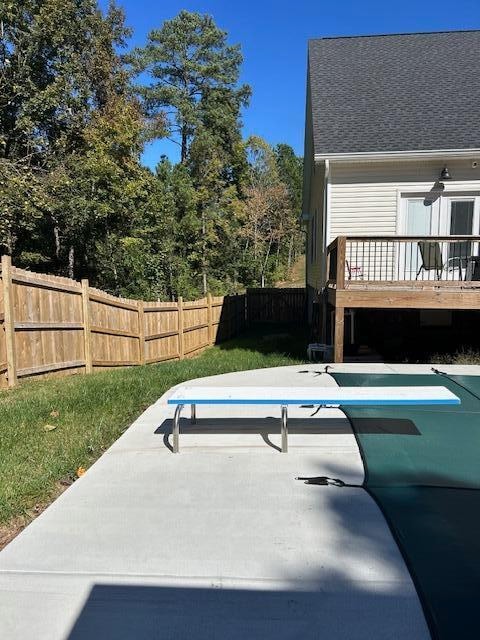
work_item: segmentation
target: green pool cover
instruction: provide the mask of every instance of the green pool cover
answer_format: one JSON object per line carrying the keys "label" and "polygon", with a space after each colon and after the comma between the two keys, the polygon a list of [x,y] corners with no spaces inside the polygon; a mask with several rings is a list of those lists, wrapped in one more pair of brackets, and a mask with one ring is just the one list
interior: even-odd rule
{"label": "green pool cover", "polygon": [[347,407],[343,409],[352,424],[365,465],[365,487],[376,501],[384,514],[403,554],[417,588],[433,638],[453,640],[480,638],[480,376],[408,375],[382,374],[342,374],[331,372],[339,386],[446,386],[461,399],[461,406],[411,407]]}

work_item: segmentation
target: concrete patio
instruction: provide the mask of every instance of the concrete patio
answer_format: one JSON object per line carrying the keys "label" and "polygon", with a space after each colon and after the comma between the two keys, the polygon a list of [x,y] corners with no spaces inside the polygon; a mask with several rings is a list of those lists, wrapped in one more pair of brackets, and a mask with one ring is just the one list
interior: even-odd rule
{"label": "concrete patio", "polygon": [[[363,482],[363,466],[350,424],[338,409],[323,409],[312,417],[313,407],[289,410],[289,454],[279,454],[279,413],[267,407],[199,407],[199,423],[193,427],[184,419],[180,455],[171,454],[169,436],[173,408],[166,406],[167,394],[145,412],[89,471],[0,553],[0,637],[8,639],[71,640],[99,638],[103,640],[269,638],[402,639],[416,640],[429,637],[421,606],[402,557],[376,504],[362,488],[306,485],[295,477],[329,476],[357,486]],[[335,385],[322,364],[297,366],[228,374],[189,383],[233,386],[286,385]],[[358,365],[335,365],[335,371],[348,370],[423,372],[418,366]],[[454,373],[479,373],[479,367],[442,367]]]}

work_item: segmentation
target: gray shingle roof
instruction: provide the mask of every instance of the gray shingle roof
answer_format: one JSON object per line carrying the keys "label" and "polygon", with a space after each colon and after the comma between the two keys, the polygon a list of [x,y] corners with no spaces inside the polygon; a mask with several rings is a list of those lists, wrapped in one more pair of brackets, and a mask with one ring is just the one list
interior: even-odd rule
{"label": "gray shingle roof", "polygon": [[458,149],[480,149],[480,31],[450,32],[373,36],[329,38],[311,40],[309,44],[309,65],[314,143],[315,154]]}

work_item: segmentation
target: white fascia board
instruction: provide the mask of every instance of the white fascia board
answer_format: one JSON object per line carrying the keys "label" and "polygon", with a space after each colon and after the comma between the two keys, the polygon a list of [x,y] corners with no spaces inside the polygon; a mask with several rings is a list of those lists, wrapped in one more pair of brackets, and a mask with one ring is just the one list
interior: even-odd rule
{"label": "white fascia board", "polygon": [[480,149],[447,149],[445,150],[429,150],[407,151],[377,152],[342,153],[338,154],[314,154],[315,162],[322,162],[326,160],[333,162],[337,161],[356,162],[391,160],[400,159],[405,160],[434,159],[459,158],[457,159],[475,158],[480,158]]}

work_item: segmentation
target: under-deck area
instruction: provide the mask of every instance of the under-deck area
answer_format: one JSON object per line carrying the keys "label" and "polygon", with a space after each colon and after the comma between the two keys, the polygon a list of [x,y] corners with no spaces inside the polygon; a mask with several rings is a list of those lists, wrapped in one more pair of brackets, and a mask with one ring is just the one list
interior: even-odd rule
{"label": "under-deck area", "polygon": [[448,236],[428,237],[401,236],[381,237],[339,236],[329,245],[327,255],[327,272],[328,276],[323,303],[323,327],[327,327],[330,308],[335,362],[342,362],[344,357],[345,310],[372,309],[465,310],[480,310],[480,236]]}

